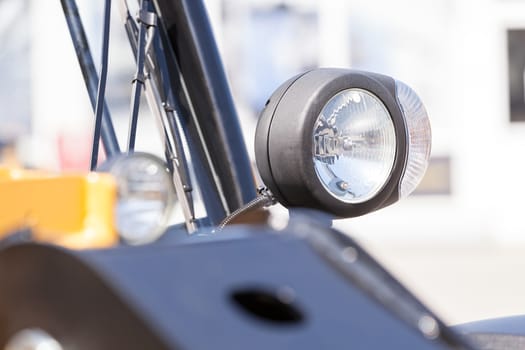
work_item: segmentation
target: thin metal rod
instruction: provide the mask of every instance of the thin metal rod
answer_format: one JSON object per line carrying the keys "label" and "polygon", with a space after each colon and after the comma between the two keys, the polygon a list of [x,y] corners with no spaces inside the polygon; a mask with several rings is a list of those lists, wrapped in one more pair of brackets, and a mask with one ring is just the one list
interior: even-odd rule
{"label": "thin metal rod", "polygon": [[[131,116],[128,137],[128,152],[133,152],[135,146],[136,132],[138,119],[138,115],[140,103],[141,90],[144,84],[145,77],[144,74],[144,63],[146,54],[145,50],[146,46],[146,30],[147,32],[146,24],[141,19],[139,29],[136,56],[136,61],[137,63],[135,76],[132,83],[133,84],[131,100]],[[140,0],[140,14],[147,12],[148,8],[148,0]]]}
{"label": "thin metal rod", "polygon": [[[94,113],[96,109],[97,92],[99,81],[98,75],[94,63],[89,45],[75,0],[61,0],[63,10],[71,37],[82,73],[85,84]],[[103,109],[103,114],[101,132],[102,141],[107,158],[115,154],[120,153],[120,149],[114,129],[108,106],[104,100]]]}
{"label": "thin metal rod", "polygon": [[105,99],[105,91],[107,76],[108,65],[109,47],[110,16],[111,10],[111,0],[106,0],[105,3],[102,46],[102,53],[100,75],[95,112],[95,126],[94,130],[90,170],[95,170],[98,162],[98,156],[100,137],[103,108]]}
{"label": "thin metal rod", "polygon": [[[179,127],[177,123],[177,119],[180,119],[182,114],[180,104],[175,97],[175,95],[169,82],[169,73],[165,55],[157,55],[157,60],[158,74],[161,86],[161,88],[165,93],[164,109],[166,110],[169,128],[174,137],[175,143],[174,147],[179,161],[179,171],[186,190],[190,195],[192,190],[191,180],[189,176],[188,162],[184,152],[184,148],[182,140],[183,131]],[[163,52],[164,50],[159,36],[157,35],[155,42],[155,52]]]}
{"label": "thin metal rod", "polygon": [[152,81],[151,79],[147,79],[145,93],[151,108],[161,126],[160,127],[166,148],[167,155],[171,164],[175,164],[175,168],[172,177],[174,185],[185,220],[186,228],[189,234],[196,232],[196,227],[193,207],[184,188],[184,184],[180,172],[180,167],[177,160],[177,156],[174,150],[175,141],[173,139],[174,135],[169,132],[167,128],[167,115],[165,110],[162,105],[160,94],[156,85]]}
{"label": "thin metal rod", "polygon": [[[145,51],[145,65],[144,69],[146,76],[144,90],[148,103],[159,124],[159,129],[165,145],[165,153],[167,164],[173,175],[173,181],[184,215],[188,233],[194,232],[196,228],[192,194],[192,190],[187,161],[182,143],[182,131],[178,129],[176,119],[181,108],[174,102],[174,96],[170,84],[165,59],[158,34],[154,26],[149,26],[148,31],[148,36]],[[120,0],[121,16],[125,23],[126,32],[136,60],[138,35],[138,27],[130,15],[126,0]],[[154,8],[149,8],[151,20],[155,17]],[[148,50],[148,43],[152,44]]]}

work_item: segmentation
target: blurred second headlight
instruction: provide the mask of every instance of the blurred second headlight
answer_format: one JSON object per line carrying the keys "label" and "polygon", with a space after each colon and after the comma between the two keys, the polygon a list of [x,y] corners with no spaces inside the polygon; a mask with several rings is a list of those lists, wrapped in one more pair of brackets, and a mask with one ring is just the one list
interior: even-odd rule
{"label": "blurred second headlight", "polygon": [[170,217],[175,195],[170,174],[163,161],[152,155],[144,153],[135,153],[127,155],[121,155],[104,166],[116,179],[118,195],[118,201],[115,211],[115,219],[118,232],[121,237],[126,243],[134,245],[149,243],[157,239],[164,233]]}

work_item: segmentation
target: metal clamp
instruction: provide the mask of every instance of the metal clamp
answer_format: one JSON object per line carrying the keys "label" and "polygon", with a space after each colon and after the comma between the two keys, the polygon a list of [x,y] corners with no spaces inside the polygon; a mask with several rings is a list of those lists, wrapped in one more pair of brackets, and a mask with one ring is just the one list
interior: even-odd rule
{"label": "metal clamp", "polygon": [[164,102],[163,101],[162,105],[165,111],[169,113],[169,112],[173,112],[175,111],[174,107],[169,104],[170,103]]}
{"label": "metal clamp", "polygon": [[149,11],[141,10],[138,13],[137,17],[137,21],[149,27],[156,27],[157,25],[157,15],[154,13]]}
{"label": "metal clamp", "polygon": [[146,79],[146,75],[142,73],[138,73],[133,77],[132,82],[132,84],[136,82],[138,82],[142,84],[144,84],[144,82]]}

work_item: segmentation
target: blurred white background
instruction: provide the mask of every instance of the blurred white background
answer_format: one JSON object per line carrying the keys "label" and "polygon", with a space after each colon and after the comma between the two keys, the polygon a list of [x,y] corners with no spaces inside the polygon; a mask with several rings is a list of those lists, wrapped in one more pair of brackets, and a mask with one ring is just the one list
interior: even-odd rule
{"label": "blurred white background", "polygon": [[[453,323],[512,314],[525,314],[525,220],[523,214],[525,167],[525,118],[511,117],[510,80],[518,78],[512,88],[517,90],[518,102],[523,103],[523,76],[525,41],[509,44],[509,31],[525,30],[525,2],[509,0],[331,0],[207,0],[206,4],[224,61],[251,155],[257,114],[274,89],[292,75],[316,67],[348,67],[388,74],[407,83],[419,93],[427,108],[433,127],[432,161],[428,173],[417,193],[393,206],[357,219],[338,221],[335,226],[358,238],[365,246],[447,322]],[[4,162],[19,162],[27,166],[57,169],[87,169],[91,138],[92,114],[59,2],[31,0],[0,0],[0,142],[5,145]],[[108,98],[122,142],[126,133],[133,64],[115,4],[113,11]],[[95,58],[100,56],[102,0],[78,0]],[[144,132],[137,140],[138,148],[159,153],[160,145],[154,125],[145,109],[140,122]],[[511,108],[519,112],[519,104]]]}

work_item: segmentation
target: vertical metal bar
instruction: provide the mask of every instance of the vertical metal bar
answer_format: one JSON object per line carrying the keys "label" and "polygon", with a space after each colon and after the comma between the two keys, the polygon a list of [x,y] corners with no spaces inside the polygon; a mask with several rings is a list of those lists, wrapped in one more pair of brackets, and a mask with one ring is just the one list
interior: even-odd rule
{"label": "vertical metal bar", "polygon": [[[212,198],[206,202],[208,210],[212,210],[216,213],[208,213],[212,223],[218,224],[229,213],[239,208],[244,204],[255,198],[255,185],[249,159],[230,91],[219,54],[202,0],[154,0],[159,18],[162,18],[162,26],[167,38],[165,52],[169,55],[169,50],[174,50],[168,61],[172,75],[178,71],[182,77],[172,77],[172,84],[179,84],[179,96],[187,101],[188,112],[186,125],[189,143],[201,147],[194,150],[200,152],[199,158],[204,160],[204,168],[199,181],[199,185],[206,182],[215,188],[202,194],[215,193],[221,198]],[[225,206],[222,197],[226,202]]]}
{"label": "vertical metal bar", "polygon": [[[61,3],[71,37],[89,96],[93,111],[96,111],[97,92],[99,81],[98,75],[94,63],[89,45],[75,0],[61,0]],[[107,104],[103,100],[103,113],[101,131],[102,140],[105,152],[108,157],[120,152],[119,145],[115,133],[110,114]]]}
{"label": "vertical metal bar", "polygon": [[[136,56],[137,67],[135,76],[132,83],[133,85],[131,100],[131,115],[128,139],[128,152],[133,152],[135,145],[136,133],[140,101],[141,89],[144,84],[144,68],[146,40],[146,25],[141,19],[139,28],[138,37]],[[148,0],[140,0],[140,10],[139,17],[148,10]]]}
{"label": "vertical metal bar", "polygon": [[[168,118],[169,127],[171,132],[174,136],[176,154],[179,159],[179,170],[189,201],[192,202],[191,194],[192,188],[191,180],[189,176],[188,162],[185,154],[182,140],[182,136],[184,133],[177,122],[177,118],[180,122],[181,114],[181,109],[180,104],[176,99],[171,86],[169,83],[169,70],[167,65],[165,56],[157,55],[158,74],[160,78],[163,91],[165,92],[165,101],[168,102],[164,105]],[[155,48],[156,52],[165,52],[158,35],[155,42]]]}
{"label": "vertical metal bar", "polygon": [[180,169],[180,163],[175,152],[176,145],[175,136],[171,130],[168,131],[168,124],[167,120],[168,116],[166,111],[162,105],[160,93],[157,87],[152,81],[151,79],[147,79],[145,93],[151,108],[153,112],[156,116],[161,128],[168,157],[169,164],[175,164],[175,169],[173,169],[173,180],[176,193],[178,197],[185,220],[187,230],[190,234],[195,232],[196,228],[192,199],[185,192],[184,184]]}
{"label": "vertical metal bar", "polygon": [[106,0],[105,3],[104,17],[103,34],[101,68],[95,112],[95,125],[93,139],[91,162],[90,170],[95,170],[98,162],[98,155],[103,107],[105,99],[105,91],[107,76],[108,65],[109,45],[110,16],[111,4],[111,0]]}
{"label": "vertical metal bar", "polygon": [[[176,127],[176,120],[177,106],[173,101],[173,93],[167,79],[167,68],[157,29],[157,17],[150,2],[148,9],[149,13],[142,19],[147,19],[148,30],[145,51],[144,71],[146,76],[144,90],[149,105],[158,122],[162,137],[164,141],[166,162],[173,176],[173,180],[186,222],[187,233],[193,233],[196,227],[191,184],[188,174],[188,166],[181,140],[183,132]],[[131,17],[126,0],[120,0],[121,17],[124,21],[126,32],[136,61],[137,58],[138,35],[139,29]]]}
{"label": "vertical metal bar", "polygon": [[[177,127],[176,118],[180,118],[181,109],[177,101],[169,80],[169,70],[166,61],[167,57],[161,53],[166,52],[162,46],[158,30],[153,41],[154,54],[151,52],[146,52],[145,63],[145,71],[147,71],[148,79],[154,79],[159,86],[159,90],[163,105],[168,118],[169,129],[173,136],[175,143],[175,150],[177,157],[178,169],[186,190],[190,195],[192,189],[187,160],[185,154],[182,140],[183,130]],[[136,59],[138,35],[138,29],[131,17],[128,10],[126,0],[121,0],[121,16],[125,23],[126,32],[132,49]],[[155,64],[151,63],[148,59],[154,60]],[[167,157],[168,163],[171,163],[169,157]]]}

